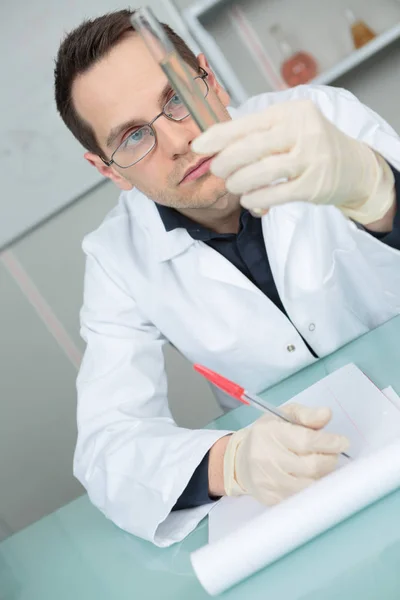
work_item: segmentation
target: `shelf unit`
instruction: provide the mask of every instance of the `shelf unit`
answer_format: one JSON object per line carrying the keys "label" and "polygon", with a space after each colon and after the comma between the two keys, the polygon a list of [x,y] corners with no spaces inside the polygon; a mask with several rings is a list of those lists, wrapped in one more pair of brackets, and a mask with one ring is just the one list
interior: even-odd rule
{"label": "shelf unit", "polygon": [[366,45],[358,50],[354,50],[351,54],[331,68],[320,74],[313,79],[312,83],[321,84],[329,84],[348,72],[400,38],[400,22],[390,29],[379,35]]}
{"label": "shelf unit", "polygon": [[[228,59],[221,50],[217,42],[202,24],[201,20],[211,11],[219,6],[233,4],[228,0],[201,0],[183,11],[183,15],[191,33],[197,40],[200,46],[205,49],[221,81],[228,87],[234,100],[238,103],[245,101],[250,95],[240,80]],[[400,38],[400,22],[379,35],[359,50],[355,50],[350,54],[330,68],[317,75],[310,83],[319,84],[330,84],[354,68],[370,58]]]}

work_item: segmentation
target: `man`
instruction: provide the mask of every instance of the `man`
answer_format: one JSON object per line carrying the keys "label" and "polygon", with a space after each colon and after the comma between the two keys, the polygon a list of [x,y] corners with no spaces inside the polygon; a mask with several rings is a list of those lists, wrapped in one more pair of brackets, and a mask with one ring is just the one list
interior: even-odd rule
{"label": "man", "polygon": [[[277,502],[332,470],[348,444],[345,438],[321,430],[331,417],[327,409],[310,409],[294,405],[288,409],[297,426],[264,416],[251,427],[235,433],[209,430],[191,431],[177,427],[169,413],[162,346],[168,340],[192,362],[201,363],[257,392],[307,365],[400,312],[400,240],[396,198],[400,143],[391,127],[344,90],[309,87],[254,97],[237,110],[228,110],[229,96],[217,81],[203,54],[196,57],[168,27],[168,34],[191,69],[196,83],[225,121],[199,137],[198,128],[135,32],[131,31],[128,11],[120,11],[84,24],[65,38],[58,53],[55,74],[56,104],[65,123],[87,150],[85,159],[123,190],[119,203],[97,231],[87,237],[83,244],[87,258],[81,332],[88,345],[78,380],[78,437],[74,468],[94,504],[122,528],[164,547],[182,539],[208,513],[212,500],[224,495],[250,494],[269,505]],[[259,220],[239,204],[265,215]]]}

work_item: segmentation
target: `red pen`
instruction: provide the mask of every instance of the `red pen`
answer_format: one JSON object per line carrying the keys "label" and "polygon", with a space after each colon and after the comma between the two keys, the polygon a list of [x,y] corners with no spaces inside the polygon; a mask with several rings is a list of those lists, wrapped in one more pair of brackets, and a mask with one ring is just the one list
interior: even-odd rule
{"label": "red pen", "polygon": [[198,364],[194,364],[194,369],[219,388],[228,394],[244,404],[252,406],[265,412],[270,412],[276,416],[288,422],[293,423],[293,421],[273,405],[256,395],[249,392],[242,387],[208,368]]}
{"label": "red pen", "polygon": [[[242,387],[208,368],[198,364],[194,364],[194,369],[202,375],[208,380],[220,389],[244,404],[252,406],[264,412],[269,412],[281,419],[292,424],[298,424],[275,406],[256,395],[249,392]],[[342,455],[349,459],[352,459],[349,455],[343,452]]]}

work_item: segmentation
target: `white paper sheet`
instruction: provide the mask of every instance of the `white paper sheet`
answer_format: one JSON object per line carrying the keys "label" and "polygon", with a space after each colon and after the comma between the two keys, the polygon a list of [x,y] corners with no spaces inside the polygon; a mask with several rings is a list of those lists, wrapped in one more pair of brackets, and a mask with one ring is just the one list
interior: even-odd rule
{"label": "white paper sheet", "polygon": [[320,534],[400,486],[400,439],[373,453],[362,457],[350,463],[345,467],[320,480],[302,492],[286,500],[272,509],[265,511],[244,526],[234,531],[219,541],[205,546],[192,554],[191,559],[194,570],[200,582],[209,594],[216,595],[222,592]]}
{"label": "white paper sheet", "polygon": [[341,433],[349,438],[351,444],[349,452],[354,458],[379,448],[384,444],[396,438],[400,430],[400,412],[396,407],[373,383],[364,373],[353,364],[349,364],[329,375],[294,397],[290,401],[304,404],[308,406],[328,406],[332,409],[333,415],[332,419],[325,429],[329,431]]}
{"label": "white paper sheet", "polygon": [[388,386],[388,387],[382,390],[382,392],[394,405],[395,406],[400,410],[400,397],[393,388],[392,386]]}
{"label": "white paper sheet", "polygon": [[[400,485],[400,440],[392,441],[400,436],[400,400],[393,388],[385,389],[386,396],[353,364],[341,368],[290,400],[313,406],[327,405],[333,409],[333,419],[327,429],[345,434],[351,439],[350,453],[356,460],[302,492],[275,507],[267,509],[250,497],[224,498],[211,510],[209,517],[209,544],[192,554],[192,564],[201,583],[210,594],[217,594],[297,547]],[[387,446],[392,442],[394,447]]]}
{"label": "white paper sheet", "polygon": [[[330,407],[333,412],[333,418],[327,429],[347,435],[351,442],[350,454],[355,458],[369,451],[372,441],[375,448],[399,435],[400,429],[400,398],[391,386],[381,392],[355,365],[350,364],[325,378],[290,400],[313,406],[324,404]],[[250,497],[232,498],[225,497],[213,507],[209,514],[209,543],[213,543],[265,511],[265,507]],[[386,426],[389,417],[390,427]],[[340,466],[346,462],[341,459]]]}
{"label": "white paper sheet", "polygon": [[[209,512],[209,543],[212,543],[222,538],[262,513],[266,510],[265,506],[248,496],[244,496],[236,498],[225,497]],[[400,397],[390,385],[381,392],[400,410]]]}

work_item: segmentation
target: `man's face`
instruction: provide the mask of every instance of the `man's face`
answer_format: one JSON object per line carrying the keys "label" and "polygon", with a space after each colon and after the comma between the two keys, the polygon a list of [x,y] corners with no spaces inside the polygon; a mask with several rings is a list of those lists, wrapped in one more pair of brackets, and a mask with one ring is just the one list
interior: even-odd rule
{"label": "man's face", "polygon": [[[141,125],[148,123],[162,110],[165,100],[159,100],[163,91],[170,91],[168,98],[174,94],[165,75],[149,53],[140,37],[134,34],[125,39],[87,73],[77,79],[73,87],[74,104],[79,114],[93,129],[107,159],[125,138]],[[114,166],[106,168],[99,158],[89,153],[89,160],[123,189],[137,188],[155,201],[178,209],[193,208],[226,208],[228,196],[223,180],[200,168],[185,178],[186,172],[204,158],[191,152],[191,141],[200,134],[198,127],[190,116],[179,122],[172,121],[162,116],[153,125],[156,132],[157,144],[149,154],[133,166],[124,169]],[[230,120],[226,107],[230,99],[211,74],[206,81],[220,100],[210,93],[208,99],[223,120]],[[108,148],[106,138],[122,124],[135,121],[133,125],[126,127]],[[200,60],[201,66],[209,67],[203,56]],[[193,77],[199,74],[193,71]]]}

